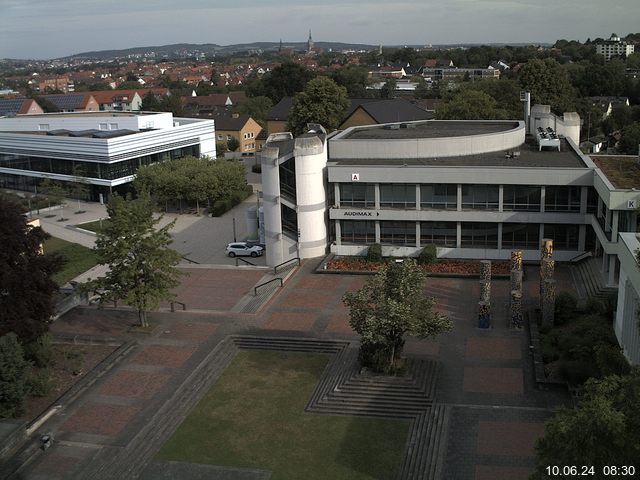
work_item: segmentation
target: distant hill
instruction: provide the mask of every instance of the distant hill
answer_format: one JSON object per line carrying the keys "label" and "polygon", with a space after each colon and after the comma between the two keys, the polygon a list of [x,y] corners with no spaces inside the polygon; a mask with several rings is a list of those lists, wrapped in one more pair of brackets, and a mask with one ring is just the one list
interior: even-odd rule
{"label": "distant hill", "polygon": [[[175,44],[160,46],[137,47],[127,49],[84,52],[65,57],[62,59],[81,59],[104,60],[134,56],[155,56],[155,58],[170,58],[203,54],[208,56],[225,55],[254,50],[269,51],[277,51],[280,46],[280,42],[252,42],[254,43],[238,44],[223,46],[215,44]],[[337,42],[316,42],[315,45],[325,50],[344,50],[348,49],[361,50],[370,50],[378,47],[373,45],[343,43]],[[306,48],[306,42],[283,43],[283,48],[291,48],[302,51]]]}

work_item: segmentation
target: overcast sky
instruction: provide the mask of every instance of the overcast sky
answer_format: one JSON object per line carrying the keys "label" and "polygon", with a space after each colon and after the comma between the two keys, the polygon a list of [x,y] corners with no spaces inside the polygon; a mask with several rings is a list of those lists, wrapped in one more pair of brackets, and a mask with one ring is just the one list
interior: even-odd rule
{"label": "overcast sky", "polygon": [[405,0],[398,1],[380,0],[230,0],[0,0],[0,58],[54,58],[87,51],[182,43],[213,43],[224,45],[260,41],[305,42],[310,28],[315,41],[331,41],[391,45],[408,44],[553,42],[561,38],[584,41],[588,38],[607,37],[613,32],[623,35],[640,30],[640,8],[638,0]]}

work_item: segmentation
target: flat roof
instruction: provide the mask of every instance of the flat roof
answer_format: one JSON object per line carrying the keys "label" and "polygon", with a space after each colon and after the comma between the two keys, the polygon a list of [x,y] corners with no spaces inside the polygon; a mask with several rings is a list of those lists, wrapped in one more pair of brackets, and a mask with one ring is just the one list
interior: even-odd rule
{"label": "flat roof", "polygon": [[534,139],[528,137],[526,142],[517,149],[506,150],[472,155],[436,158],[371,159],[359,158],[352,158],[346,159],[332,158],[329,149],[329,163],[336,165],[380,166],[391,165],[426,166],[499,167],[542,168],[589,168],[564,138],[561,141],[561,151],[554,149],[545,149],[539,151]]}
{"label": "flat roof", "polygon": [[636,156],[628,156],[613,155],[609,156],[590,156],[594,162],[601,170],[616,189],[625,189],[640,188],[640,159]]}
{"label": "flat roof", "polygon": [[430,120],[428,121],[379,125],[362,127],[358,127],[336,140],[349,139],[347,140],[404,139],[429,138],[446,138],[506,132],[517,128],[519,124],[517,121],[462,121]]}

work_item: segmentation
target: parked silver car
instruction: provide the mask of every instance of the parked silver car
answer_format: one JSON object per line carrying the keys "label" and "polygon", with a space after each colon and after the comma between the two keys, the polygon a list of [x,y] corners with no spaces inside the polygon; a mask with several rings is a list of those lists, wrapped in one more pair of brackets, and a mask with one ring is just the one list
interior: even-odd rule
{"label": "parked silver car", "polygon": [[254,244],[250,244],[246,242],[235,242],[227,244],[226,251],[229,257],[242,256],[248,256],[255,257],[262,256],[264,252],[263,247]]}

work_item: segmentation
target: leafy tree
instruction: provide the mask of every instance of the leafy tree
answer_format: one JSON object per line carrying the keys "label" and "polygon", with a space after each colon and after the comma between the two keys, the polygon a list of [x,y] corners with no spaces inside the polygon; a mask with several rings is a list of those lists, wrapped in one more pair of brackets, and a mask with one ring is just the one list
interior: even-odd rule
{"label": "leafy tree", "polygon": [[222,157],[228,150],[226,142],[217,142],[216,145],[216,153],[217,157]]}
{"label": "leafy tree", "polygon": [[69,185],[69,194],[77,199],[77,209],[76,213],[82,213],[80,201],[82,199],[86,199],[87,195],[88,195],[90,190],[88,182],[82,168],[76,165],[73,169],[73,173],[74,177],[73,180]]}
{"label": "leafy tree", "polygon": [[394,98],[397,84],[397,80],[393,78],[388,78],[382,86],[380,90],[380,98],[384,98],[386,99],[390,98]]}
{"label": "leafy tree", "polygon": [[38,96],[37,95],[34,99],[38,105],[42,108],[45,113],[55,113],[60,111],[57,105],[56,106],[53,102],[46,98]]}
{"label": "leafy tree", "polygon": [[300,92],[302,92],[306,84],[315,76],[312,72],[303,66],[290,62],[286,62],[264,75],[261,81],[261,91],[258,95],[267,96],[276,104],[285,96],[293,96]]}
{"label": "leafy tree", "polygon": [[26,393],[26,385],[25,381],[28,364],[24,358],[22,347],[18,341],[17,337],[14,333],[11,333],[0,336],[0,418],[18,417],[24,413],[24,401]]}
{"label": "leafy tree", "polygon": [[633,155],[638,154],[640,147],[640,122],[635,122],[623,128],[621,133],[621,137],[617,145],[617,149],[619,153]]}
{"label": "leafy tree", "polygon": [[27,219],[21,212],[20,206],[0,195],[0,270],[0,336],[14,331],[22,343],[29,343],[47,331],[50,320],[54,312],[54,295],[58,287],[50,276],[59,270],[62,264],[61,258],[53,255],[41,255],[41,244],[49,236],[39,227],[33,227],[27,224]]}
{"label": "leafy tree", "polygon": [[62,203],[66,192],[59,182],[54,181],[49,178],[45,178],[39,185],[38,187],[41,194],[47,197],[49,208],[51,207],[51,204],[56,205]]}
{"label": "leafy tree", "polygon": [[425,80],[421,76],[418,82],[416,88],[414,92],[415,99],[424,99],[433,98],[434,93]]}
{"label": "leafy tree", "polygon": [[181,99],[178,95],[169,95],[163,97],[159,104],[160,111],[168,112],[172,112],[174,116],[178,117],[183,115],[184,113],[183,107]]}
{"label": "leafy tree", "polygon": [[570,82],[566,69],[555,60],[550,58],[543,59],[531,59],[525,64],[520,73],[519,80],[522,87],[531,92],[532,102],[539,104],[550,105],[553,111],[560,114],[575,109],[575,92]]}
{"label": "leafy tree", "polygon": [[113,196],[107,207],[110,220],[98,235],[94,249],[98,256],[100,263],[109,266],[106,275],[89,283],[89,287],[97,291],[101,303],[121,300],[137,310],[140,326],[148,327],[147,312],[158,307],[161,301],[173,299],[174,295],[170,290],[179,284],[178,278],[182,273],[176,267],[182,257],[179,253],[169,248],[172,241],[169,232],[176,220],[161,228],[156,227],[162,218],[154,218],[152,204],[148,194],[144,193],[135,200],[125,199],[117,195]]}
{"label": "leafy tree", "polygon": [[340,86],[346,88],[348,97],[351,98],[366,98],[371,95],[367,89],[369,82],[367,69],[364,66],[350,65],[334,71],[331,75],[331,78]]}
{"label": "leafy tree", "polygon": [[288,119],[288,129],[296,135],[303,133],[307,123],[318,123],[322,125],[329,131],[335,130],[340,124],[349,106],[346,89],[338,85],[332,80],[327,77],[317,77],[309,82],[303,91],[294,97],[293,104]]}
{"label": "leafy tree", "polygon": [[599,379],[591,379],[585,384],[584,395],[577,409],[563,409],[546,423],[544,436],[536,443],[537,469],[532,478],[537,479],[547,478],[545,469],[546,465],[593,465],[596,472],[602,472],[603,467],[609,465],[637,465],[637,460],[640,456],[640,369],[636,367],[630,374],[623,376],[614,375]]}
{"label": "leafy tree", "polygon": [[[401,263],[388,263],[381,267],[375,275],[370,277],[362,289],[354,292],[347,292],[343,298],[343,303],[350,308],[350,325],[361,337],[360,358],[364,365],[377,369],[384,369],[385,363],[388,370],[393,370],[395,362],[400,356],[404,345],[404,335],[409,334],[422,338],[432,337],[452,329],[452,322],[441,314],[433,310],[435,300],[425,295],[424,289],[426,276],[413,259],[406,259]],[[384,358],[385,362],[381,364],[380,359]]]}
{"label": "leafy tree", "polygon": [[240,146],[240,142],[239,141],[236,137],[232,136],[229,138],[227,142],[227,146],[228,150],[232,152],[236,152]]}
{"label": "leafy tree", "polygon": [[450,95],[451,100],[439,106],[436,114],[438,119],[462,119],[467,120],[490,119],[504,119],[508,117],[507,112],[503,109],[499,108],[496,101],[489,95],[483,92],[469,89],[463,89]]}
{"label": "leafy tree", "polygon": [[142,111],[160,111],[160,103],[157,98],[153,92],[149,91],[142,99],[141,108]]}
{"label": "leafy tree", "polygon": [[251,117],[265,128],[266,124],[266,118],[270,110],[273,106],[273,103],[269,97],[261,96],[248,98],[237,106],[237,112],[240,114],[245,114]]}

